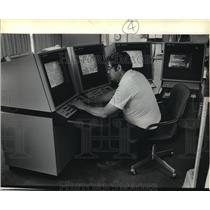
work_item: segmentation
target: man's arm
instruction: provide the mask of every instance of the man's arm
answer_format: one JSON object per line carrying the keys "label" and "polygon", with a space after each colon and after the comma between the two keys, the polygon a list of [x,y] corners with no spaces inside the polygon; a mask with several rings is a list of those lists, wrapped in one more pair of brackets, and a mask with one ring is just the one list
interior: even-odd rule
{"label": "man's arm", "polygon": [[102,95],[101,95],[94,99],[93,100],[94,103],[105,103],[109,102],[112,97],[114,94],[116,90],[114,89],[115,90],[110,90],[110,91]]}
{"label": "man's arm", "polygon": [[119,108],[117,108],[111,104],[109,102],[106,106],[102,107],[94,107],[87,105],[80,100],[73,102],[72,104],[77,107],[77,108],[85,111],[93,115],[98,117],[105,118],[107,117],[113,113],[119,110],[117,109]]}

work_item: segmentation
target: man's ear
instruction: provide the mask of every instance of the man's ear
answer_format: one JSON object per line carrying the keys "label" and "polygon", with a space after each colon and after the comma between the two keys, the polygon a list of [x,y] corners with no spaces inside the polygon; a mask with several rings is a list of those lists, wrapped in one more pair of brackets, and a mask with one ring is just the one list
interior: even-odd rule
{"label": "man's ear", "polygon": [[122,70],[122,66],[119,64],[118,64],[116,69],[117,69],[118,72],[121,72]]}

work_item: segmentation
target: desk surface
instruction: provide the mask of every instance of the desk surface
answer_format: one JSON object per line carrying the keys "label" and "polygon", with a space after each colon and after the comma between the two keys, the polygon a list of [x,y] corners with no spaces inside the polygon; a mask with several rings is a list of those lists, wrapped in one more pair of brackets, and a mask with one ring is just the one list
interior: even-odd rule
{"label": "desk surface", "polygon": [[78,111],[69,118],[68,118],[67,122],[72,124],[79,125],[96,126],[96,127],[100,126],[104,126],[109,125],[111,120],[116,119],[123,119],[123,116],[121,111],[115,113],[109,117],[107,118],[102,118],[94,116],[84,111],[80,110],[78,110]]}
{"label": "desk surface", "polygon": [[102,125],[106,121],[105,119],[94,116],[84,111],[80,110],[78,110],[78,111],[69,118],[68,118],[67,122],[72,124],[79,125],[96,126],[97,126],[97,127]]}

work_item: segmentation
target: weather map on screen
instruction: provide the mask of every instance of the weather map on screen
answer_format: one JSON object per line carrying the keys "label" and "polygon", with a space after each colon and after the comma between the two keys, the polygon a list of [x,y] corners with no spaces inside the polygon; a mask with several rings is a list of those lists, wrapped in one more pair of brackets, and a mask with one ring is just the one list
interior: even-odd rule
{"label": "weather map on screen", "polygon": [[171,54],[170,57],[168,65],[169,68],[174,68],[189,69],[192,58],[192,56],[188,54],[189,55],[185,54]]}
{"label": "weather map on screen", "polygon": [[98,72],[98,70],[96,58],[94,54],[86,54],[84,55],[79,55],[79,59],[81,67],[82,73],[84,75],[86,75]]}
{"label": "weather map on screen", "polygon": [[63,73],[59,64],[58,61],[55,61],[47,63],[44,64],[46,71],[50,84],[51,88],[53,88],[57,86],[62,84],[64,82],[64,78]]}
{"label": "weather map on screen", "polygon": [[143,63],[143,55],[141,50],[134,50],[130,51],[124,51],[129,54],[130,57],[132,62],[132,67],[135,68],[142,68],[144,66]]}

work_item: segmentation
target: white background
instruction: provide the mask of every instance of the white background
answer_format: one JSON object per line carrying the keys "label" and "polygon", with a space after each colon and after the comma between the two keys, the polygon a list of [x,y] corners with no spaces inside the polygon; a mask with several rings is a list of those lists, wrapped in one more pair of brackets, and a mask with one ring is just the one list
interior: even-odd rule
{"label": "white background", "polygon": [[163,0],[123,0],[106,0],[102,1],[94,0],[74,0],[76,1],[64,0],[55,1],[49,0],[33,0],[35,1],[27,0],[17,0],[19,1],[11,0],[7,0],[1,1],[0,13],[0,17],[6,19],[10,18],[17,19],[35,19],[72,19],[70,18],[79,19],[150,19],[210,19],[209,4],[207,0],[192,1],[176,0],[171,1]]}
{"label": "white background", "polygon": [[[14,1],[8,0],[0,3],[0,18],[3,19],[151,19],[155,20],[166,19],[200,19],[209,20],[210,16],[209,5],[208,1],[201,0],[197,1],[186,1],[180,0],[168,1],[156,0],[132,1],[130,0],[126,1],[106,0],[102,1],[98,0],[88,0],[84,1],[78,0],[73,1],[67,0],[51,1],[53,0],[33,0],[35,1],[23,0]],[[5,191],[0,191],[0,208],[5,210],[8,209],[28,209],[32,210],[51,209],[63,210],[68,209],[90,209],[105,210],[112,209],[116,210],[121,209],[131,210],[135,209],[166,209],[174,210],[185,209],[189,210],[193,209],[197,210],[207,208],[209,197],[209,192],[153,192],[39,192]]]}

